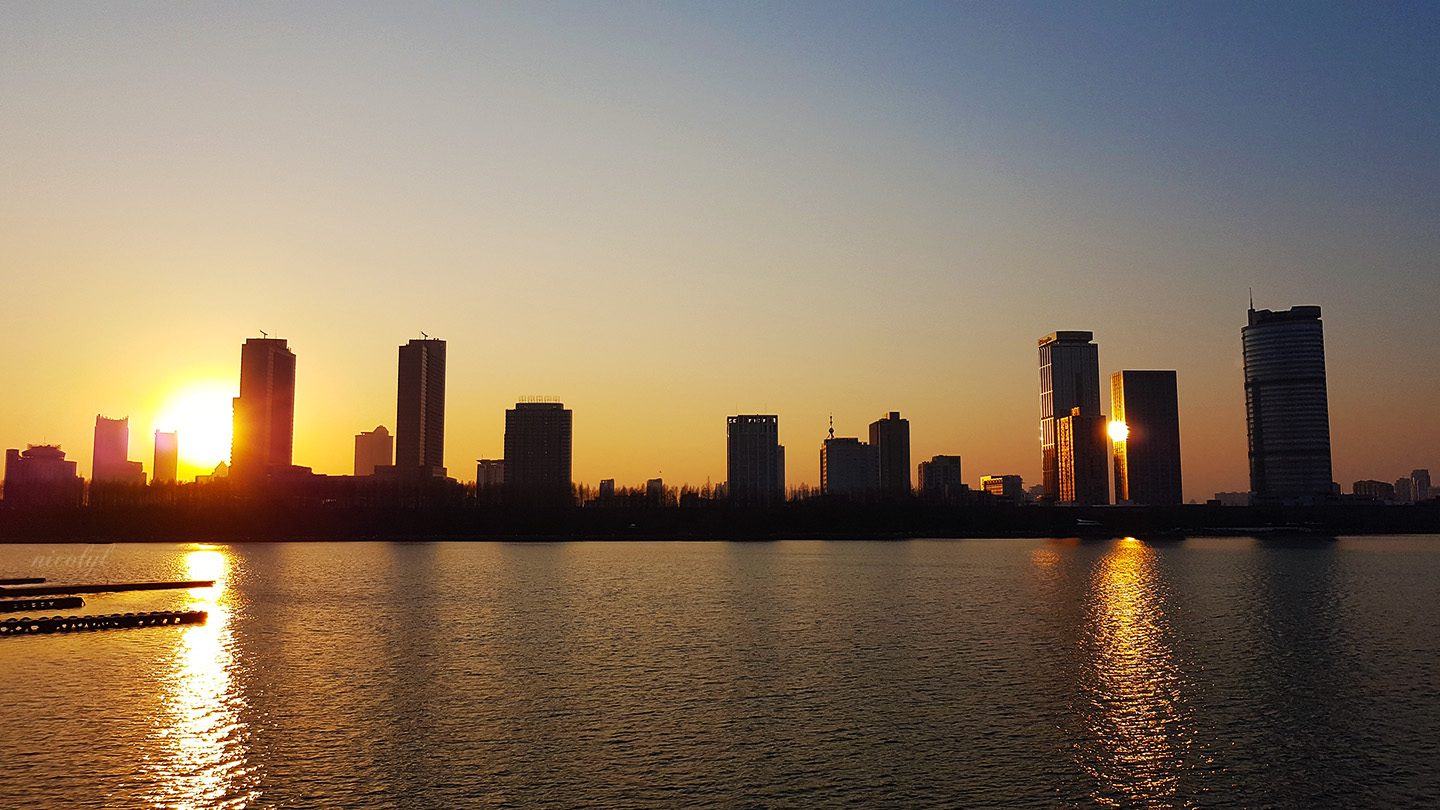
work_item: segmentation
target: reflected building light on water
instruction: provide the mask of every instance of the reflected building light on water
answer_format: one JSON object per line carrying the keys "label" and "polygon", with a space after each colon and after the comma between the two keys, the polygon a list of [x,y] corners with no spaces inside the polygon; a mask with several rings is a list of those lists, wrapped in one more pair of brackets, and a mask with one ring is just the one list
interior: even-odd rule
{"label": "reflected building light on water", "polygon": [[165,759],[155,764],[151,782],[156,788],[155,805],[182,808],[243,807],[257,797],[248,788],[246,734],[239,717],[241,699],[233,681],[236,665],[229,604],[226,589],[230,561],[228,549],[201,547],[185,552],[186,579],[216,581],[213,587],[190,589],[185,609],[208,611],[206,623],[186,627],[177,638],[166,688],[165,716],[156,718],[158,736],[167,742]]}
{"label": "reflected building light on water", "polygon": [[1082,748],[1082,766],[1099,782],[1093,799],[1103,806],[1184,806],[1179,787],[1190,744],[1183,702],[1184,679],[1167,644],[1165,604],[1154,550],[1135,538],[1124,538],[1099,562],[1091,582],[1091,604],[1087,637],[1093,677],[1086,678],[1089,741]]}

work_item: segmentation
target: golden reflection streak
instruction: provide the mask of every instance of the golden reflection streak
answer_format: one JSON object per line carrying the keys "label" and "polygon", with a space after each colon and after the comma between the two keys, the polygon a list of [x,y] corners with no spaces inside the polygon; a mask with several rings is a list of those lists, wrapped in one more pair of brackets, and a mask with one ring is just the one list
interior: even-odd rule
{"label": "golden reflection streak", "polygon": [[1099,782],[1099,792],[1091,798],[1101,805],[1167,807],[1188,804],[1178,795],[1179,779],[1190,740],[1182,727],[1180,696],[1181,675],[1164,638],[1166,615],[1158,581],[1155,551],[1135,538],[1124,538],[1100,562],[1091,584],[1090,640],[1093,646],[1091,661],[1094,667],[1089,724],[1090,737],[1099,747],[1084,765]]}
{"label": "golden reflection streak", "polygon": [[204,624],[187,626],[181,631],[166,694],[167,717],[163,718],[160,734],[169,744],[170,754],[157,778],[154,805],[176,808],[244,807],[253,797],[242,788],[246,778],[245,755],[232,676],[235,664],[226,590],[230,564],[228,549],[200,545],[185,554],[186,579],[215,581],[215,586],[188,590],[185,610],[204,610],[209,614]]}

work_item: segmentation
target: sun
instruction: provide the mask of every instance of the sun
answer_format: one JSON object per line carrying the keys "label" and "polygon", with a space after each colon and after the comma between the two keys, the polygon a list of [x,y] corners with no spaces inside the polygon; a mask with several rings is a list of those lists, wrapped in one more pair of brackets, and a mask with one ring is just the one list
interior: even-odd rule
{"label": "sun", "polygon": [[1108,430],[1109,435],[1112,441],[1116,443],[1125,442],[1129,434],[1128,426],[1125,422],[1116,420],[1109,423]]}
{"label": "sun", "polygon": [[194,470],[207,472],[229,458],[232,432],[232,409],[233,387],[226,383],[212,381],[190,384],[174,392],[161,407],[155,419],[155,430],[177,432],[178,451],[181,464]]}

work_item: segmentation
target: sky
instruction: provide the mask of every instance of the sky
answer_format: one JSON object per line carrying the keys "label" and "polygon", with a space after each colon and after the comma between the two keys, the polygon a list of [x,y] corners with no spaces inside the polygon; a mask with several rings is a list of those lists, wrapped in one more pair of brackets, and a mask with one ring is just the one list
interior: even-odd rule
{"label": "sky", "polygon": [[1434,328],[1440,271],[1440,5],[1419,3],[804,3],[226,4],[9,2],[0,7],[0,265],[5,311],[0,446],[58,441],[88,476],[95,414],[131,418],[131,457],[151,464],[150,432],[209,402],[209,422],[238,387],[239,344],[262,331],[287,339],[298,357],[295,462],[325,473],[350,473],[355,433],[394,422],[397,346],[423,332],[448,340],[446,464],[457,478],[474,479],[474,459],[501,456],[504,410],[522,396],[557,396],[575,411],[575,480],[722,482],[726,414],[778,413],[790,485],[819,483],[819,449],[832,413],[838,435],[865,435],[867,423],[894,409],[912,421],[912,461],[959,453],[967,481],[1009,472],[1039,481],[1037,338],[1058,328],[1094,331],[1103,374],[1142,367],[1178,370],[1186,498],[1248,488],[1240,338],[1250,288],[1260,309],[1319,304],[1324,310],[1335,479],[1343,484],[1440,466],[1440,385]]}

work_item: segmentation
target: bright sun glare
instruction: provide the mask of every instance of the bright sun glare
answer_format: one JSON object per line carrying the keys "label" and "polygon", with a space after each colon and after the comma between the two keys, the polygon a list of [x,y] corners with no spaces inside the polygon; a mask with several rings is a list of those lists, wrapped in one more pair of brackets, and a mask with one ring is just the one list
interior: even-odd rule
{"label": "bright sun glare", "polygon": [[1110,421],[1108,431],[1112,441],[1117,443],[1125,441],[1128,436],[1128,427],[1126,423],[1122,421]]}
{"label": "bright sun glare", "polygon": [[192,384],[176,391],[163,405],[155,421],[155,430],[177,432],[178,451],[181,462],[196,468],[208,469],[229,458],[232,427],[232,406],[233,390],[227,384],[216,382]]}

